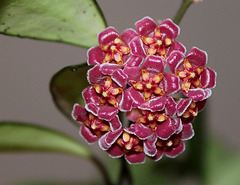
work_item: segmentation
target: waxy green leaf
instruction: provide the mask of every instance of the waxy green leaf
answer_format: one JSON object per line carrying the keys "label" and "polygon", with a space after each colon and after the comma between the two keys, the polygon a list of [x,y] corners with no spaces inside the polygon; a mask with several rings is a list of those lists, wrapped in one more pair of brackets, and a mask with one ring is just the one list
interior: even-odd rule
{"label": "waxy green leaf", "polygon": [[63,153],[77,156],[86,158],[90,158],[91,154],[89,150],[83,145],[77,141],[59,132],[46,128],[42,127],[18,122],[2,121],[0,124],[0,152],[46,152]]}
{"label": "waxy green leaf", "polygon": [[73,66],[69,66],[64,68],[55,74],[51,80],[50,85],[50,89],[53,100],[56,105],[61,112],[68,118],[76,124],[78,123],[72,120],[71,114],[73,106],[76,103],[80,104],[84,107],[84,101],[82,97],[82,92],[85,88],[89,86],[89,84],[87,80],[87,72],[91,67],[85,63],[83,64]]}
{"label": "waxy green leaf", "polygon": [[61,42],[86,47],[90,47],[98,44],[97,38],[97,34],[106,27],[106,23],[102,13],[95,0],[0,0],[0,33],[13,36],[25,37],[29,38],[53,41]]}

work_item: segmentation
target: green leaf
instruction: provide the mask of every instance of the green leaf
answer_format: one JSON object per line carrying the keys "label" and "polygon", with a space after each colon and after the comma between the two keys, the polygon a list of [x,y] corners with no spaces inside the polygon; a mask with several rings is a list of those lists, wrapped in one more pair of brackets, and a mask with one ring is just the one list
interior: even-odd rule
{"label": "green leaf", "polygon": [[28,181],[16,183],[10,184],[13,185],[102,185],[102,183],[100,182],[93,182],[95,181],[91,182],[85,181],[76,182],[72,181],[70,182],[54,181],[48,181],[44,180],[46,181],[38,180],[40,181]]}
{"label": "green leaf", "polygon": [[240,153],[235,153],[233,154],[225,148],[225,144],[224,146],[222,142],[220,142],[212,139],[208,142],[207,147],[206,160],[204,164],[205,168],[206,184],[209,185],[233,185],[240,184],[240,178],[239,174],[240,170]]}
{"label": "green leaf", "polygon": [[0,124],[0,152],[55,152],[68,154],[86,158],[91,158],[91,153],[87,148],[77,141],[59,132],[53,130],[38,126],[26,124],[18,122],[2,121]]}
{"label": "green leaf", "polygon": [[62,42],[84,47],[90,47],[98,44],[96,35],[106,27],[106,23],[102,13],[98,5],[95,0],[0,0],[0,32],[7,35],[31,38],[36,39],[53,41]]}
{"label": "green leaf", "polygon": [[84,101],[82,97],[82,92],[85,88],[89,86],[89,84],[87,80],[87,72],[91,67],[89,67],[86,63],[78,65],[65,67],[54,75],[51,80],[50,85],[50,89],[52,97],[54,102],[58,108],[65,116],[76,124],[78,124],[72,119],[71,115],[72,109],[74,104],[76,103],[80,104],[84,107]]}

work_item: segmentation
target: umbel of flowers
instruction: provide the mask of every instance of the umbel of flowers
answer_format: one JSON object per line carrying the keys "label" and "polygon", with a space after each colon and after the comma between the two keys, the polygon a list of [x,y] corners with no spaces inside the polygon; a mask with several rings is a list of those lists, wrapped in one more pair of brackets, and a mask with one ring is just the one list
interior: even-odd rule
{"label": "umbel of flowers", "polygon": [[[192,123],[194,119],[203,108],[207,100],[212,94],[211,88],[215,87],[216,73],[211,69],[205,66],[207,62],[207,53],[200,49],[193,47],[186,55],[186,48],[175,39],[179,34],[180,28],[169,19],[164,20],[158,26],[150,17],[145,17],[136,23],[136,31],[132,29],[127,29],[121,35],[112,27],[107,28],[98,35],[99,46],[88,49],[88,64],[93,66],[87,73],[88,80],[91,85],[82,92],[83,97],[85,101],[85,108],[75,103],[72,113],[72,117],[77,121],[81,123],[80,134],[89,144],[98,141],[100,148],[107,151],[111,157],[119,157],[124,156],[128,163],[143,163],[146,157],[156,160],[161,159],[163,155],[172,158],[176,157],[185,150],[185,146],[184,141],[192,138],[194,134]],[[120,122],[119,112],[128,118],[129,122],[128,124]]]}

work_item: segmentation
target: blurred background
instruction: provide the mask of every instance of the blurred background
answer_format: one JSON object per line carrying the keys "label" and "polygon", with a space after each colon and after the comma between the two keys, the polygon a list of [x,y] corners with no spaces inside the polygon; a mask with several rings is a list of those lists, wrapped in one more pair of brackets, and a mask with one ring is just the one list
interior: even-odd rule
{"label": "blurred background", "polygon": [[[80,63],[86,61],[86,49],[57,43],[18,38],[0,35],[0,120],[16,120],[30,123],[34,123],[54,129],[58,130],[84,142],[78,134],[78,130],[58,111],[52,101],[49,91],[49,82],[54,73],[66,66]],[[232,0],[206,0],[202,3],[193,4],[188,11],[180,24],[181,32],[177,40],[186,45],[188,52],[194,45],[208,52],[208,62],[207,66],[213,69],[218,73],[217,82],[217,86],[213,91],[213,95],[209,100],[207,105],[208,109],[208,118],[205,124],[213,138],[218,138],[220,143],[225,145],[231,151],[239,151],[240,147],[239,137],[240,125],[238,119],[240,100],[238,96],[240,90],[239,86],[240,84],[238,75],[240,66],[239,55],[240,36],[239,35],[240,28],[239,13],[240,1]],[[22,154],[0,154],[0,185],[7,185],[28,180],[34,180],[38,179],[47,180],[57,180],[61,182],[74,182],[80,180],[87,180],[99,175],[93,165],[87,161],[72,157],[56,154]],[[127,28],[135,28],[134,23],[145,16],[151,16],[155,21],[169,18],[173,18],[182,1],[180,0],[129,0],[114,1],[110,0],[97,0],[104,14],[108,24],[116,28],[120,33]],[[107,155],[98,149],[97,145],[90,146],[98,156],[105,160]]]}

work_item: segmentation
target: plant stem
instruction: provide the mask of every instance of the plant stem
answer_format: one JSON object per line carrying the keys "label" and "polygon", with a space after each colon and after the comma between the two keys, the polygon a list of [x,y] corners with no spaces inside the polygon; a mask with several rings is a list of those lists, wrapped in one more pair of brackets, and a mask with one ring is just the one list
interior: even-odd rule
{"label": "plant stem", "polygon": [[95,166],[97,167],[103,178],[105,183],[103,184],[108,185],[113,185],[113,183],[112,183],[108,173],[106,169],[102,163],[101,163],[99,159],[94,156],[91,156],[91,159]]}
{"label": "plant stem", "polygon": [[131,185],[133,184],[132,177],[129,167],[129,166],[126,161],[124,157],[121,157],[120,161],[121,163],[121,169],[119,175],[119,177],[117,185]]}
{"label": "plant stem", "polygon": [[178,25],[179,25],[184,15],[189,7],[193,2],[193,0],[182,0],[182,3],[173,20],[173,22],[174,22]]}
{"label": "plant stem", "polygon": [[[205,108],[205,110],[199,114],[193,124],[194,125],[195,135],[191,140],[189,143],[190,144],[189,149],[189,158],[187,162],[187,165],[190,171],[196,174],[198,179],[201,181],[201,184],[205,184],[204,181],[205,181],[204,172],[204,162],[203,164],[205,153],[207,151],[204,150],[206,145],[206,136],[207,138],[206,129],[206,125],[208,109]],[[196,161],[196,157],[197,155],[197,159]]]}

